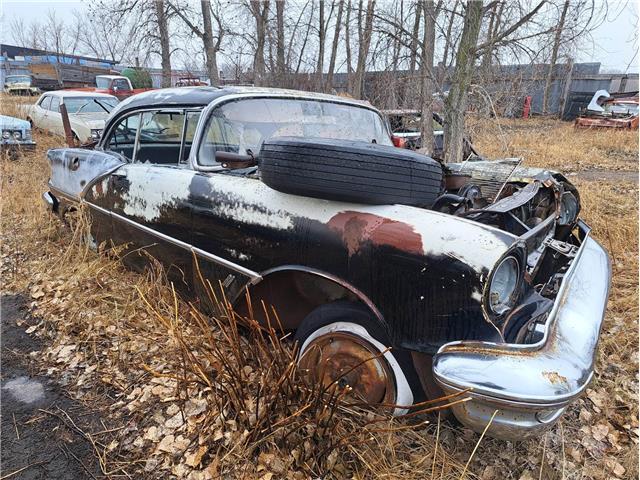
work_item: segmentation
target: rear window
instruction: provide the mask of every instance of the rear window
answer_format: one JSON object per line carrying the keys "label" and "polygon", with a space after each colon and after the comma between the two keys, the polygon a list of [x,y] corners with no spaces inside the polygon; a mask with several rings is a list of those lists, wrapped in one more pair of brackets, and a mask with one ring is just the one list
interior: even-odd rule
{"label": "rear window", "polygon": [[375,111],[366,108],[323,101],[267,98],[232,101],[222,105],[213,111],[208,121],[203,142],[198,153],[199,162],[203,165],[216,165],[214,158],[216,150],[245,154],[249,151],[257,155],[265,139],[280,137],[295,137],[352,140],[388,145],[392,144],[382,119]]}

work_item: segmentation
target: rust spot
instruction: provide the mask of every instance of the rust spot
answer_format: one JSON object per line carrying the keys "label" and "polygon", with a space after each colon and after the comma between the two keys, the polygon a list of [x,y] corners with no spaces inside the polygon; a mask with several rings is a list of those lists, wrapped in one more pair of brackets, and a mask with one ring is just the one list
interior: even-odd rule
{"label": "rust spot", "polygon": [[423,254],[422,240],[421,236],[413,230],[413,226],[398,221],[372,214],[352,211],[346,211],[338,214],[331,218],[327,226],[341,234],[343,241],[351,256],[359,251],[363,243],[369,241],[376,246],[387,245],[409,253]]}
{"label": "rust spot", "polygon": [[541,373],[545,377],[553,384],[566,384],[568,383],[567,378],[563,376],[556,372],[551,372],[545,371]]}

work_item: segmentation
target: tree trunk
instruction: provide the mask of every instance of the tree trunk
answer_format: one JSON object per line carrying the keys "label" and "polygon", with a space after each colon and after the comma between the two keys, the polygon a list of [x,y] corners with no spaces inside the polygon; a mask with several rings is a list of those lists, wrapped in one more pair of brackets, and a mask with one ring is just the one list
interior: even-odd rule
{"label": "tree trunk", "polygon": [[[487,30],[487,41],[491,41],[494,36],[494,25],[496,25],[497,19],[497,13],[498,3],[496,2],[492,5],[488,29]],[[489,71],[492,63],[493,49],[491,45],[484,53],[482,58],[481,69],[483,74],[487,74]]]}
{"label": "tree trunk", "polygon": [[319,47],[316,68],[316,79],[315,84],[318,91],[322,91],[323,79],[324,60],[325,46],[325,36],[326,32],[325,27],[324,4],[325,4],[324,0],[320,0],[318,4],[319,5],[318,36]]}
{"label": "tree trunk", "polygon": [[201,6],[203,17],[204,30],[202,37],[205,52],[207,69],[211,85],[216,87],[219,83],[219,75],[217,63],[217,50],[214,44],[211,17],[210,4],[210,0],[201,0]]}
{"label": "tree trunk", "polygon": [[285,46],[284,23],[284,18],[285,0],[276,0],[276,17],[277,41],[276,46],[277,68],[280,84],[283,85],[285,74]]}
{"label": "tree trunk", "polygon": [[264,52],[266,33],[266,23],[269,7],[269,1],[251,0],[250,4],[252,13],[256,21],[256,48],[254,56],[253,68],[254,74],[254,84],[261,87],[264,83],[265,69],[265,59]]}
{"label": "tree trunk", "polygon": [[562,38],[566,16],[570,4],[570,0],[565,0],[557,28],[556,28],[549,68],[545,82],[543,94],[543,114],[549,113],[548,112],[549,95],[553,77],[554,68],[557,62],[558,54]]}
{"label": "tree trunk", "polygon": [[160,38],[161,60],[162,76],[162,80],[161,84],[162,88],[171,87],[171,70],[169,34],[168,30],[166,14],[163,0],[155,0],[154,4]]}
{"label": "tree trunk", "polygon": [[428,155],[432,155],[434,150],[433,115],[433,101],[434,85],[433,70],[434,56],[435,34],[435,18],[436,14],[433,0],[426,0],[423,4],[425,22],[424,35],[421,66],[422,64],[421,115],[421,139],[422,147]]}
{"label": "tree trunk", "polygon": [[337,54],[337,50],[339,42],[340,33],[342,20],[342,16],[344,4],[344,0],[340,0],[339,2],[336,22],[335,27],[330,60],[326,81],[324,91],[331,91],[333,87],[333,76],[335,68]]}
{"label": "tree trunk", "polygon": [[483,15],[483,6],[481,0],[470,0],[466,6],[463,29],[456,57],[456,63],[450,90],[445,103],[445,116],[444,135],[445,145],[444,154],[447,162],[459,162],[463,160],[463,146],[465,130],[465,114],[467,106],[467,94],[472,78],[480,28]]}
{"label": "tree trunk", "polygon": [[422,10],[420,1],[415,3],[415,14],[413,27],[410,48],[410,61],[409,70],[412,74],[415,70],[417,58],[418,46],[419,41],[418,37],[419,33]]}
{"label": "tree trunk", "polygon": [[352,95],[358,99],[362,98],[364,90],[364,80],[366,67],[366,63],[372,34],[374,10],[375,8],[375,0],[369,0],[368,2],[364,28],[360,37],[361,41],[359,47],[357,63],[354,79]]}
{"label": "tree trunk", "polygon": [[445,46],[443,55],[442,60],[442,65],[443,67],[438,80],[442,86],[446,77],[447,69],[450,64],[448,61],[449,55],[449,51],[453,49],[451,48],[452,34],[452,29],[454,21],[456,16],[456,12],[459,1],[460,0],[456,0],[452,9],[451,14],[447,28],[447,31],[445,39]]}
{"label": "tree trunk", "polygon": [[353,70],[352,67],[351,42],[350,30],[351,12],[352,9],[351,4],[351,0],[347,0],[347,10],[345,24],[345,42],[347,74],[347,91],[351,93],[352,87],[352,74]]}

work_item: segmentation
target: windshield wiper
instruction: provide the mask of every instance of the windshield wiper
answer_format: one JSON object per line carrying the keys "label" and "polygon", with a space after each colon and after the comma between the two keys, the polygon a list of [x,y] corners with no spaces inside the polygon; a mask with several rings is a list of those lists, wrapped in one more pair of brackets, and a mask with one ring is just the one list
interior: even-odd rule
{"label": "windshield wiper", "polygon": [[96,103],[104,110],[108,113],[110,113],[110,110],[109,110],[98,100],[94,98],[93,101]]}
{"label": "windshield wiper", "polygon": [[87,102],[85,103],[78,108],[75,113],[78,114],[79,114],[82,109],[88,105],[89,105],[90,102]]}

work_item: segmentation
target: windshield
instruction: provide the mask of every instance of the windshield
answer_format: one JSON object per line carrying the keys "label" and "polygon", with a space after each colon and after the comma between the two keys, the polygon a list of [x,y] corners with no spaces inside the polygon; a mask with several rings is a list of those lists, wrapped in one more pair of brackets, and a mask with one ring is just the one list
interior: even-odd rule
{"label": "windshield", "polygon": [[5,80],[6,85],[7,84],[26,83],[30,84],[31,82],[31,77],[27,75],[19,75],[15,76],[7,76]]}
{"label": "windshield", "polygon": [[209,118],[205,137],[199,151],[200,163],[204,165],[215,165],[214,155],[216,150],[245,154],[249,151],[257,155],[264,140],[277,137],[295,137],[352,140],[385,145],[392,145],[391,139],[379,114],[367,108],[324,101],[268,98],[241,100],[227,103],[214,110]]}
{"label": "windshield", "polygon": [[66,106],[68,113],[109,113],[117,105],[118,101],[115,97],[69,97],[64,99],[64,103]]}

